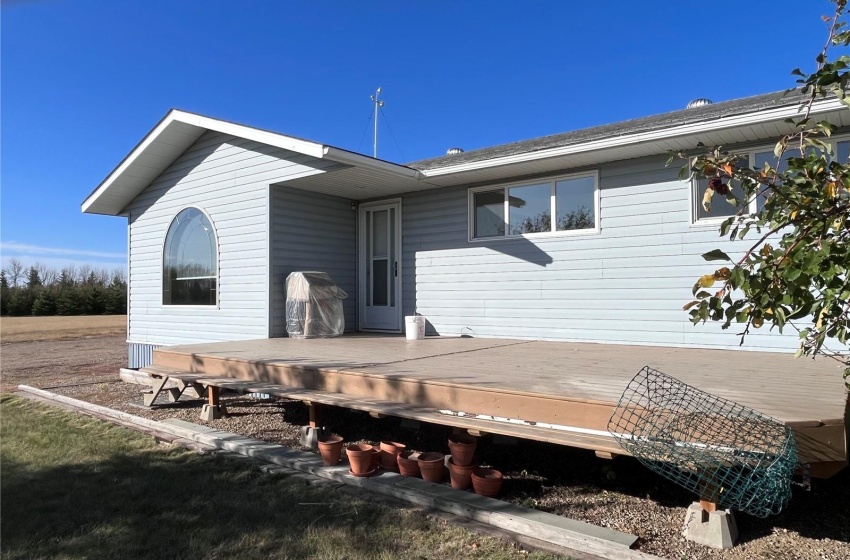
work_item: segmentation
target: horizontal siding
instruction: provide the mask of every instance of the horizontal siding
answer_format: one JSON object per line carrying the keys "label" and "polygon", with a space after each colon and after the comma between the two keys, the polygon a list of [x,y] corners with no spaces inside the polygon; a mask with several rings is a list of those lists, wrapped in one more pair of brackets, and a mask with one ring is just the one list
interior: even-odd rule
{"label": "horizontal siding", "polygon": [[[746,244],[719,239],[716,227],[693,227],[690,222],[688,183],[677,180],[678,168],[666,168],[662,158],[647,158],[604,165],[600,169],[600,234],[473,241],[468,241],[467,188],[450,188],[406,195],[403,204],[403,290],[406,315],[417,311],[428,318],[430,331],[447,335],[472,334],[483,337],[540,339],[635,344],[740,348],[737,327],[724,331],[716,324],[692,326],[681,306],[691,299],[691,287],[699,276],[714,269],[700,255],[719,246],[732,255],[742,254]],[[798,340],[794,333],[778,334],[762,330],[748,336],[747,349],[786,350],[794,348]]]}
{"label": "horizontal siding", "polygon": [[[268,215],[269,185],[294,176],[320,172],[322,164],[317,160],[259,143],[208,131],[129,205],[130,225],[129,306],[129,338],[139,345],[139,353],[145,345],[161,345],[246,339],[267,337],[269,333],[269,269],[267,261],[269,252]],[[216,231],[219,248],[218,306],[183,307],[162,305],[162,254],[165,235],[175,215],[188,206],[198,207],[208,214]]]}
{"label": "horizontal siding", "polygon": [[346,330],[356,330],[356,213],[351,207],[351,200],[279,186],[272,189],[272,268],[270,316],[271,324],[271,336],[286,336],[285,299],[285,280],[292,271],[325,271],[350,296],[343,302]]}

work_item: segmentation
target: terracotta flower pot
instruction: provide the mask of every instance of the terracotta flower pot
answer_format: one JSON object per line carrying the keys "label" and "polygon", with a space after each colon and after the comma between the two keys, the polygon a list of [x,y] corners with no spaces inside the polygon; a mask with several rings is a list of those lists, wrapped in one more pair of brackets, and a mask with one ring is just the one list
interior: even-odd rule
{"label": "terracotta flower pot", "polygon": [[374,471],[378,468],[380,461],[380,450],[378,446],[372,446],[372,452],[370,464],[370,470]]}
{"label": "terracotta flower pot", "polygon": [[343,438],[339,436],[324,436],[319,438],[318,442],[318,446],[324,466],[333,466],[338,464],[340,460],[343,443]]}
{"label": "terracotta flower pot", "polygon": [[471,466],[474,462],[474,456],[477,445],[477,439],[471,436],[460,434],[456,434],[449,437],[448,443],[451,455],[456,465],[461,466]]}
{"label": "terracotta flower pot", "polygon": [[463,490],[468,489],[471,484],[471,478],[472,472],[476,467],[475,465],[465,466],[460,466],[454,463],[454,457],[450,457],[448,463],[448,467],[450,478],[452,488]]}
{"label": "terracotta flower pot", "polygon": [[475,468],[471,475],[472,483],[475,493],[485,496],[495,497],[499,492],[503,482],[503,474],[495,469]]}
{"label": "terracotta flower pot", "polygon": [[436,482],[440,483],[443,479],[444,463],[445,455],[441,453],[431,452],[419,454],[418,463],[422,478],[427,481]]}
{"label": "terracotta flower pot", "polygon": [[372,462],[375,455],[373,446],[368,444],[352,444],[347,446],[346,451],[352,473],[356,475],[364,475],[373,471]]}
{"label": "terracotta flower pot", "polygon": [[418,461],[419,454],[411,451],[403,451],[397,455],[397,463],[400,473],[405,476],[414,477],[420,477],[420,471]]}
{"label": "terracotta flower pot", "polygon": [[382,468],[396,472],[399,470],[397,459],[397,455],[406,449],[405,445],[397,442],[385,441],[380,442],[380,461]]}

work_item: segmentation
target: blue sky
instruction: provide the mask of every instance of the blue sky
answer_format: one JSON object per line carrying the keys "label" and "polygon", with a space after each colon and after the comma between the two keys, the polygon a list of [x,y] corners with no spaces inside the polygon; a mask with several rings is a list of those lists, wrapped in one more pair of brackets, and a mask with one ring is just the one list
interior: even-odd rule
{"label": "blue sky", "polygon": [[126,263],[126,220],[80,213],[80,203],[172,106],[371,154],[370,93],[382,86],[387,120],[381,121],[379,157],[400,163],[440,155],[451,145],[470,149],[680,109],[693,98],[706,97],[719,101],[784,89],[795,83],[789,73],[795,66],[810,70],[826,36],[820,16],[833,10],[826,0],[768,2],[659,0],[636,2],[587,2],[289,1],[3,1],[0,25],[2,180],[0,247],[4,267],[10,257],[57,266],[84,262],[109,268]]}

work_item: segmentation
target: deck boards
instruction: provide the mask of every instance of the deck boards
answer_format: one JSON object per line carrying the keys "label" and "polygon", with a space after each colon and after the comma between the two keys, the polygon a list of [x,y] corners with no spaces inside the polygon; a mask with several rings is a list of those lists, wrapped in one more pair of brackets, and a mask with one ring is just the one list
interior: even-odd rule
{"label": "deck boards", "polygon": [[[847,398],[840,365],[832,361],[794,359],[791,354],[622,345],[440,337],[411,342],[397,336],[359,334],[331,339],[302,340],[283,338],[167,347],[154,350],[154,367],[185,373],[199,373],[213,378],[268,385],[272,393],[325,395],[324,402],[340,402],[339,406],[381,412],[393,407],[397,415],[470,428],[456,416],[440,414],[440,410],[526,421],[522,432],[530,438],[607,451],[616,448],[606,426],[626,385],[641,368],[648,365],[700,389],[750,407],[786,423],[795,430],[801,461],[824,466],[825,477],[847,464]],[[572,433],[553,434],[547,424]],[[491,432],[504,433],[505,425]]]}
{"label": "deck boards", "polygon": [[252,362],[344,371],[391,380],[407,379],[440,384],[461,384],[466,386],[615,403],[628,382],[643,366],[648,365],[707,392],[732,400],[789,423],[817,420],[827,424],[843,422],[846,402],[840,364],[827,360],[794,359],[790,354],[700,349],[510,340],[436,337],[418,341],[407,341],[400,337],[361,334],[339,338],[303,340],[282,338],[169,347],[160,351]]}

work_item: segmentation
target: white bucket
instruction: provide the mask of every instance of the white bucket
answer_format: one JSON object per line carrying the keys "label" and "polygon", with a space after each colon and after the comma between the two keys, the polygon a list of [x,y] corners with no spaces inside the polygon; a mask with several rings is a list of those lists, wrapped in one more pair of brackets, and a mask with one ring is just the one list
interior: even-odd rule
{"label": "white bucket", "polygon": [[415,316],[405,316],[405,331],[407,340],[420,340],[425,338],[425,317],[420,315]]}

